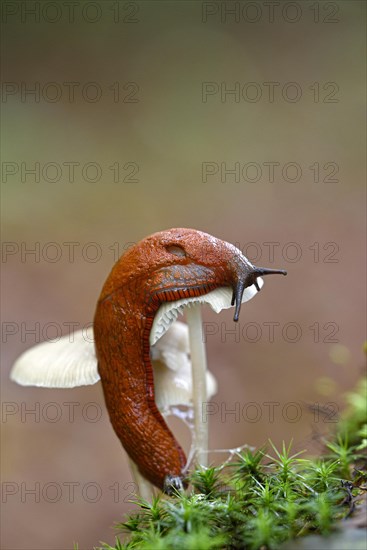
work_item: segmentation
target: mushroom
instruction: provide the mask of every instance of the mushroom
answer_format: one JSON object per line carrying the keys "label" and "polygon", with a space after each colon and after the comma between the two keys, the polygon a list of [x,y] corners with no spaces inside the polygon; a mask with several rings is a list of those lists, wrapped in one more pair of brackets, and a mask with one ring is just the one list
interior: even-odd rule
{"label": "mushroom", "polygon": [[[169,429],[161,413],[179,401],[194,402],[195,431],[194,442],[200,462],[204,465],[207,448],[207,427],[201,420],[201,406],[215,390],[215,381],[206,370],[206,360],[201,328],[200,304],[207,303],[216,311],[235,305],[234,321],[238,320],[241,304],[254,296],[262,286],[261,276],[274,273],[287,274],[283,271],[254,267],[235,246],[193,229],[172,229],[148,236],[126,252],[115,265],[106,281],[97,304],[93,327],[95,340],[95,356],[89,344],[78,333],[72,343],[61,340],[54,344],[42,344],[22,355],[13,367],[11,378],[19,383],[55,387],[69,387],[96,382],[100,376],[110,418],[116,433],[134,465],[136,472],[167,493],[184,485],[186,458],[182,449]],[[174,322],[186,306],[192,366],[192,384],[190,374],[186,329]],[[46,346],[51,345],[57,354],[52,363]],[[168,369],[162,371],[162,362]]]}
{"label": "mushroom", "polygon": [[[26,351],[15,361],[10,374],[11,380],[23,386],[32,386],[48,388],[71,388],[87,385],[93,385],[100,381],[100,376],[98,372],[98,364],[93,339],[89,333],[87,338],[84,330],[79,330],[56,341],[48,341],[38,344]],[[163,414],[167,414],[171,406],[180,405],[192,406],[192,389],[191,366],[188,331],[188,326],[184,323],[177,321],[165,330],[164,335],[159,338],[151,348],[151,356],[154,373],[157,406]],[[209,399],[216,393],[217,385],[215,377],[208,371],[206,384]]]}
{"label": "mushroom", "polygon": [[[72,388],[85,385],[92,385],[100,381],[97,358],[95,352],[93,336],[89,330],[88,336],[82,329],[55,341],[49,341],[41,343],[24,352],[15,362],[10,373],[11,380],[23,386],[32,386],[48,388]],[[151,347],[151,358],[154,372],[155,396],[157,407],[164,416],[172,414],[182,418],[183,414],[176,406],[182,406],[192,409],[192,369],[190,357],[189,334],[188,326],[180,321],[176,321],[165,328],[165,332],[154,336],[155,343]],[[129,464],[139,488],[140,495],[144,498],[150,498],[152,491],[151,487],[140,474],[134,462],[130,459]],[[208,401],[217,392],[217,383],[215,377],[207,370],[206,375],[206,392]]]}

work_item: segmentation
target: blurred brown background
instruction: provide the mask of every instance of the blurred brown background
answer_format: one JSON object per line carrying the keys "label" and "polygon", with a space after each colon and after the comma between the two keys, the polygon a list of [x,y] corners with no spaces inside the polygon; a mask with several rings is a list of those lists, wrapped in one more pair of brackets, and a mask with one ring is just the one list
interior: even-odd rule
{"label": "blurred brown background", "polygon": [[[247,443],[260,447],[270,436],[276,444],[294,439],[294,448],[318,452],[320,435],[329,432],[344,404],[343,393],[353,388],[363,369],[362,345],[365,332],[364,97],[364,2],[228,2],[77,2],[72,9],[67,3],[3,2],[3,126],[2,177],[3,219],[2,452],[2,549],[67,549],[76,541],[82,549],[115,539],[112,525],[134,506],[129,502],[133,488],[125,454],[108,422],[100,385],[72,390],[50,390],[18,387],[7,379],[12,363],[21,352],[37,342],[68,333],[72,322],[79,329],[91,322],[98,293],[119,252],[150,233],[172,227],[194,227],[236,244],[259,265],[288,269],[288,278],[267,278],[262,293],[242,309],[237,340],[225,331],[234,329],[230,310],[218,316],[205,309],[204,318],[217,333],[208,337],[208,362],[219,383],[216,414],[210,416],[210,448],[219,450]],[[178,439],[188,442],[188,431],[174,423]],[[327,418],[317,411],[329,406]],[[237,174],[225,172],[236,167]]]}

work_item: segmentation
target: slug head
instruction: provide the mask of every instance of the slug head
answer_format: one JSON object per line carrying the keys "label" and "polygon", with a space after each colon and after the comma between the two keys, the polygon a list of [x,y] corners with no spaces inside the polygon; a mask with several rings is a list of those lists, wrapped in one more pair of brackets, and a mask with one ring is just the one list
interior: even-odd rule
{"label": "slug head", "polygon": [[198,289],[201,295],[216,287],[231,287],[233,291],[232,305],[235,305],[234,321],[238,321],[243,293],[246,288],[253,285],[259,290],[258,277],[270,274],[281,274],[286,275],[286,271],[255,267],[234,245],[197,230],[182,228],[175,228],[154,234],[144,239],[129,249],[116,264],[107,280],[100,299],[104,298],[114,292],[133,279],[138,284],[144,285],[148,291],[163,289],[167,290],[186,289]]}

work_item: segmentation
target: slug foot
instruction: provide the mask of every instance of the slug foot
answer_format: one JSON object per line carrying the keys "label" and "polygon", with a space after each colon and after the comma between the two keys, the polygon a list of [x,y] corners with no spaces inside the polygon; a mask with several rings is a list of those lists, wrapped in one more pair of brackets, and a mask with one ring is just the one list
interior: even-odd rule
{"label": "slug foot", "polygon": [[180,476],[168,475],[167,475],[164,480],[163,488],[163,492],[169,496],[173,496],[174,495],[178,492],[183,492],[184,490],[184,486],[182,478]]}

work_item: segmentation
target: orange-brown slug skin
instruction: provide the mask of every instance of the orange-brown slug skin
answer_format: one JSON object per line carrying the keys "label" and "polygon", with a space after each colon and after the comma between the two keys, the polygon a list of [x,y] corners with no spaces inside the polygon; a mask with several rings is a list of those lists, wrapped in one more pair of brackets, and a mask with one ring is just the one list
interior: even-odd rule
{"label": "orange-brown slug skin", "polygon": [[184,452],[167,426],[155,403],[153,372],[150,357],[149,337],[154,317],[162,303],[205,294],[219,287],[228,286],[232,288],[238,311],[243,289],[256,281],[255,269],[234,246],[199,231],[190,229],[172,229],[149,236],[128,250],[116,263],[105,283],[98,301],[94,321],[95,344],[99,370],[106,403],[113,428],[131,459],[136,463],[143,476],[160,489],[165,488],[165,480],[170,476],[182,477],[182,471],[186,462]]}

